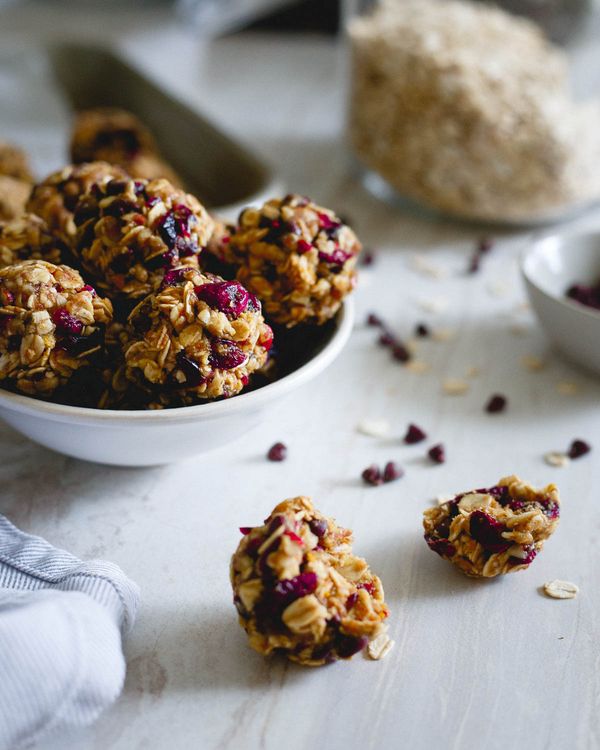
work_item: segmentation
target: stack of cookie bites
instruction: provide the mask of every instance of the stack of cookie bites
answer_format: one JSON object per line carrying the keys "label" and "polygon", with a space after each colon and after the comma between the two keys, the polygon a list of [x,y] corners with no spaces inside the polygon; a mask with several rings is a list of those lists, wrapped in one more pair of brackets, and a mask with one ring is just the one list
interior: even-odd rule
{"label": "stack of cookie bites", "polygon": [[58,402],[89,407],[131,409],[185,406],[234,395],[260,382],[257,378],[277,375],[272,348],[275,334],[279,354],[315,336],[315,332],[337,313],[344,298],[356,285],[356,262],[361,246],[354,233],[333,212],[295,194],[242,211],[237,224],[226,224],[210,215],[162,157],[150,132],[129,112],[113,109],[83,111],[77,118],[71,141],[72,163],[34,186],[25,155],[13,146],[0,146],[0,173],[23,186],[21,193],[14,186],[3,194],[0,175],[0,379],[3,388]]}

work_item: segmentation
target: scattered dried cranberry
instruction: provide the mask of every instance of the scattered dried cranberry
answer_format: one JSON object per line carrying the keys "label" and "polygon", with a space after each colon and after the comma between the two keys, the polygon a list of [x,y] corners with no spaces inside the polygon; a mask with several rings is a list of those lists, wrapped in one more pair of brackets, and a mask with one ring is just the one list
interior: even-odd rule
{"label": "scattered dried cranberry", "polygon": [[405,444],[413,444],[421,442],[427,438],[427,434],[419,427],[411,423],[408,427],[404,440]]}
{"label": "scattered dried cranberry", "polygon": [[239,527],[239,531],[244,535],[248,535],[253,529],[255,527]]}
{"label": "scattered dried cranberry", "polygon": [[417,337],[424,338],[430,336],[430,329],[426,324],[422,323],[418,323],[415,328],[415,334]]}
{"label": "scattered dried cranberry", "polygon": [[396,342],[392,348],[392,352],[394,359],[403,363],[410,361],[410,354],[407,349],[402,343]]}
{"label": "scattered dried cranberry", "polygon": [[379,338],[379,343],[383,346],[390,346],[394,345],[395,341],[394,337],[388,332],[383,332]]}
{"label": "scattered dried cranberry", "polygon": [[381,473],[380,469],[374,464],[364,470],[361,475],[364,482],[370,485],[374,486],[378,486],[382,484],[384,480]]}
{"label": "scattered dried cranberry", "polygon": [[570,447],[568,451],[568,456],[572,459],[576,459],[590,452],[592,447],[586,442],[580,439],[577,439],[572,442]]}
{"label": "scattered dried cranberry", "polygon": [[382,327],[383,323],[382,319],[374,313],[369,313],[367,319],[367,325],[373,327]]}
{"label": "scattered dried cranberry", "polygon": [[267,454],[268,460],[278,462],[285,460],[287,456],[287,449],[286,445],[281,442],[277,442],[270,448]]}
{"label": "scattered dried cranberry", "polygon": [[366,267],[372,266],[376,259],[375,253],[372,250],[368,249],[363,252],[362,257],[362,265]]}
{"label": "scattered dried cranberry", "polygon": [[404,471],[399,465],[392,461],[388,461],[385,466],[383,473],[383,480],[385,483],[390,482],[396,480],[400,478],[404,475]]}
{"label": "scattered dried cranberry", "polygon": [[482,238],[479,242],[470,260],[468,268],[468,274],[474,274],[479,270],[482,258],[485,255],[493,248],[493,240],[489,238]]}
{"label": "scattered dried cranberry", "polygon": [[497,413],[502,412],[506,409],[507,403],[507,399],[504,395],[496,394],[491,396],[485,407],[486,412],[491,413]]}
{"label": "scattered dried cranberry", "polygon": [[444,463],[446,459],[445,454],[445,449],[442,443],[436,445],[429,449],[428,454],[429,458],[434,462],[440,464]]}

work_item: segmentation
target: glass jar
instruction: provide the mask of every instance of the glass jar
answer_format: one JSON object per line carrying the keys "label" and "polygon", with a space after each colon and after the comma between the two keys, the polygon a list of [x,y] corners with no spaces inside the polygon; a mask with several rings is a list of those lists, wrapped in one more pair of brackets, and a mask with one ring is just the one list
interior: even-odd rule
{"label": "glass jar", "polygon": [[[349,50],[349,93],[347,107],[347,141],[362,170],[367,188],[385,198],[399,196],[441,214],[474,220],[519,224],[555,220],[600,199],[600,178],[592,168],[600,156],[600,113],[573,100],[569,87],[568,63],[565,53],[550,43],[533,26],[484,3],[441,0],[347,0],[345,16]],[[568,1],[577,19],[585,3]],[[559,0],[548,0],[554,7]]]}

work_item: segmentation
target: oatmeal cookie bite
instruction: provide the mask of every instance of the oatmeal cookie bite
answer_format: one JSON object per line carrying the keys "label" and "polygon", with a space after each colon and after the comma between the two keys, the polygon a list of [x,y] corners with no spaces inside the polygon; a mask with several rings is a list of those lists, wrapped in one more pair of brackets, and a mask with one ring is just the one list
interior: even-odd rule
{"label": "oatmeal cookie bite", "polygon": [[318,512],[306,496],[282,501],[271,513],[262,526],[239,529],[244,536],[232,558],[230,571],[234,597],[240,624],[247,633],[250,646],[261,654],[281,653],[291,660],[304,665],[317,666],[352,657],[385,630],[384,622],[388,615],[381,581],[370,570],[366,561],[351,552],[352,532],[337,526],[334,520]]}
{"label": "oatmeal cookie bite", "polygon": [[24,150],[16,146],[0,140],[0,175],[5,175],[30,184],[34,181],[30,168],[28,158]]}
{"label": "oatmeal cookie bite", "polygon": [[109,180],[97,185],[79,203],[74,216],[77,234],[74,252],[84,270],[109,294],[122,299],[137,300],[157,290],[167,270],[184,265],[197,267],[199,254],[207,244],[212,231],[212,219],[196,198],[175,188],[166,180],[134,180],[130,178]]}
{"label": "oatmeal cookie bite", "polygon": [[92,365],[95,355],[102,349],[105,326],[111,321],[112,309],[110,301],[99,297],[93,288],[85,284],[78,272],[66,266],[59,266],[40,260],[27,260],[0,269],[0,382],[3,386],[34,396],[49,397],[70,381],[80,369]]}
{"label": "oatmeal cookie bite", "polygon": [[154,137],[138,118],[128,111],[116,108],[96,108],[80,112],[75,120],[70,146],[72,162],[79,163],[100,160],[123,167],[131,176],[147,179],[155,179],[164,178],[179,187],[180,181],[175,172],[161,157]]}
{"label": "oatmeal cookie bite", "polygon": [[29,212],[36,214],[45,220],[50,231],[69,246],[73,244],[76,232],[73,216],[75,208],[79,200],[88,193],[94,184],[101,185],[110,179],[117,178],[123,179],[127,176],[122,168],[99,161],[82,164],[66,166],[61,170],[55,172],[33,187],[26,207]]}
{"label": "oatmeal cookie bite", "polygon": [[159,290],[142,301],[131,313],[128,323],[128,338],[123,347],[127,379],[156,394],[155,404],[167,406],[194,403],[205,399],[234,396],[247,385],[251,375],[265,364],[273,337],[271,329],[264,321],[259,301],[236,281],[224,281],[219,277],[201,273],[195,269],[186,267],[167,271]]}
{"label": "oatmeal cookie bite", "polygon": [[34,259],[59,264],[68,260],[68,254],[65,245],[51,234],[44,220],[33,214],[23,214],[18,218],[8,222],[0,223],[0,267],[11,265],[21,260]]}
{"label": "oatmeal cookie bite", "polygon": [[307,198],[289,194],[286,198],[269,200],[260,208],[246,208],[240,215],[237,229],[231,234],[228,242],[219,244],[223,261],[237,267],[236,277],[250,291],[257,295],[263,304],[266,316],[276,323],[290,327],[303,323],[323,324],[337,312],[345,295],[352,291],[356,283],[356,264],[361,245],[354,232],[331,211],[315,204]]}
{"label": "oatmeal cookie bite", "polygon": [[31,184],[13,177],[0,174],[0,221],[9,221],[19,216],[25,211],[25,207],[31,191]]}
{"label": "oatmeal cookie bite", "polygon": [[428,509],[424,513],[425,540],[432,550],[455,565],[469,576],[489,578],[527,568],[543,547],[544,541],[550,537],[558,524],[560,513],[559,493],[557,487],[551,484],[540,490],[535,489],[514,475],[500,480],[496,486],[486,489],[479,489],[460,494],[440,506]]}

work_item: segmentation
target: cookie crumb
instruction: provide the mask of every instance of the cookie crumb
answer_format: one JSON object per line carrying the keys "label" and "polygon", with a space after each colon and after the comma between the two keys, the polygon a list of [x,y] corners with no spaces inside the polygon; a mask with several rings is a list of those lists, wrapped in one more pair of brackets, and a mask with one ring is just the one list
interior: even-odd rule
{"label": "cookie crumb", "polygon": [[544,460],[548,465],[556,467],[563,467],[567,466],[570,462],[570,458],[567,454],[555,451],[549,451],[544,456]]}
{"label": "cookie crumb", "polygon": [[439,342],[444,342],[449,341],[456,338],[457,333],[455,329],[451,328],[440,328],[433,331],[431,335],[432,340]]}
{"label": "cookie crumb", "polygon": [[545,366],[545,361],[538,357],[534,355],[526,355],[522,357],[521,362],[524,368],[532,372],[537,372],[542,370]]}
{"label": "cookie crumb", "polygon": [[358,432],[369,437],[382,438],[389,436],[391,432],[391,426],[387,420],[374,418],[375,419],[367,418],[360,421],[356,428]]}
{"label": "cookie crumb", "polygon": [[414,373],[419,374],[423,374],[431,369],[431,365],[423,360],[411,360],[406,363],[406,369]]}
{"label": "cookie crumb", "polygon": [[440,313],[446,310],[448,306],[448,301],[442,298],[437,297],[435,298],[427,298],[419,300],[418,304],[422,310],[426,312],[433,313]]}
{"label": "cookie crumb", "polygon": [[394,647],[395,643],[386,633],[382,633],[370,642],[367,647],[367,655],[372,660],[382,660],[391,650]]}
{"label": "cookie crumb", "polygon": [[470,366],[465,372],[465,376],[471,378],[478,377],[481,373],[481,368],[476,366]]}
{"label": "cookie crumb", "polygon": [[571,599],[575,598],[579,591],[579,587],[575,584],[571,582],[556,579],[549,582],[546,582],[543,587],[544,592],[548,597],[556,599]]}
{"label": "cookie crumb", "polygon": [[556,385],[556,389],[559,394],[569,396],[578,394],[580,390],[578,384],[572,381],[559,381]]}
{"label": "cookie crumb", "polygon": [[410,264],[410,268],[415,271],[425,276],[428,276],[432,278],[440,279],[447,276],[446,270],[421,254],[415,254],[411,257]]}
{"label": "cookie crumb", "polygon": [[444,392],[449,395],[463,395],[469,390],[470,386],[466,381],[458,379],[447,379],[443,381],[442,388]]}

